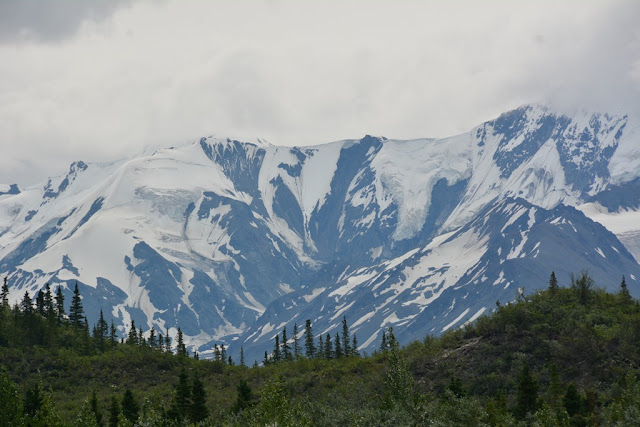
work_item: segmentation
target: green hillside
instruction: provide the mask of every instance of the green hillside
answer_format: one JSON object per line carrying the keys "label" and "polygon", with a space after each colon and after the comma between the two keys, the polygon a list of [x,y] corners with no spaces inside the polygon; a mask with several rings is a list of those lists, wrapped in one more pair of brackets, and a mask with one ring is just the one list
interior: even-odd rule
{"label": "green hillside", "polygon": [[[167,352],[166,339],[132,330],[124,343],[119,343],[108,324],[97,323],[90,334],[79,298],[73,300],[68,315],[50,290],[37,297],[35,307],[28,294],[17,307],[10,307],[4,298],[0,313],[0,425],[134,425],[184,425],[339,425],[377,426],[382,425],[634,425],[640,420],[640,305],[630,297],[624,285],[616,295],[599,290],[585,273],[564,289],[552,279],[548,290],[532,295],[519,295],[512,304],[496,304],[495,311],[469,326],[399,348],[391,330],[386,331],[384,345],[374,355],[356,355],[344,341],[352,342],[345,322],[341,346],[326,338],[320,351],[313,352],[302,337],[297,344],[278,338],[278,346],[266,349],[270,355],[266,365],[250,367],[231,362],[219,352],[218,360],[198,360],[192,356]],[[178,353],[185,353],[178,341]]]}

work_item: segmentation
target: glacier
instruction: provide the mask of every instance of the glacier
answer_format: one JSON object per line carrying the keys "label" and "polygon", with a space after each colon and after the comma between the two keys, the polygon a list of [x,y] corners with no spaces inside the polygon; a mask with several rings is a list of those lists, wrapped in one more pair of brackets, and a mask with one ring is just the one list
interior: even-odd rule
{"label": "glacier", "polygon": [[234,355],[244,346],[245,357],[259,360],[277,332],[311,318],[316,335],[337,332],[345,315],[364,352],[377,348],[381,329],[392,325],[402,343],[462,326],[495,309],[497,301],[512,301],[520,287],[529,292],[545,287],[552,269],[565,285],[571,273],[586,268],[600,286],[615,291],[623,274],[633,295],[640,296],[640,158],[639,122],[628,116],[581,112],[569,116],[540,105],[525,105],[460,135],[442,139],[396,140],[372,136],[315,146],[281,147],[259,140],[241,142],[230,138],[204,137],[187,144],[136,155],[112,163],[73,162],[66,173],[29,188],[0,185],[0,275],[8,277],[11,302],[17,302],[27,290],[32,296],[47,284],[62,286],[68,297],[77,281],[90,324],[102,309],[124,335],[133,320],[146,331],[152,327],[174,336],[180,326],[190,347],[206,356],[215,343],[225,343]]}

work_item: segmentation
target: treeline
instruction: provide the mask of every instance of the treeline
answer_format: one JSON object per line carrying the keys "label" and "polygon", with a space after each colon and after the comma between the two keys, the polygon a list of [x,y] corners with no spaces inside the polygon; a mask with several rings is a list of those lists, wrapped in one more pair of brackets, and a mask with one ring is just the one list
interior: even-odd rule
{"label": "treeline", "polygon": [[[547,289],[530,295],[517,294],[513,303],[497,303],[492,314],[479,318],[474,324],[400,348],[392,329],[385,330],[378,350],[370,356],[358,354],[356,334],[351,334],[345,316],[340,333],[315,337],[309,320],[300,331],[295,323],[290,338],[286,327],[274,335],[274,347],[265,354],[264,366],[245,367],[243,351],[238,365],[228,358],[225,345],[214,345],[214,360],[199,360],[189,356],[184,347],[171,354],[148,334],[130,331],[122,344],[105,336],[106,351],[98,351],[99,321],[90,337],[92,350],[35,353],[22,346],[0,347],[7,371],[0,374],[0,425],[84,425],[93,426],[246,425],[396,425],[558,425],[562,426],[635,425],[640,413],[640,304],[630,296],[624,277],[615,295],[597,288],[587,273],[581,273],[562,288],[552,273]],[[62,315],[60,327],[86,337],[88,329],[85,318],[71,321],[71,309]],[[38,309],[37,296],[31,310],[48,323],[46,300],[44,315]],[[2,307],[13,319],[17,309]],[[16,314],[23,316],[19,303]]]}

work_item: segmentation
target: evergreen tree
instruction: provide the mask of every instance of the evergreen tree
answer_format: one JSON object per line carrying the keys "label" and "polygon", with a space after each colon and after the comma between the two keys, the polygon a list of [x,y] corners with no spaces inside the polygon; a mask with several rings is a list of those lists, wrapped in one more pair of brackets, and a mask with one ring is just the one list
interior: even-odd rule
{"label": "evergreen tree", "polygon": [[317,346],[316,356],[319,358],[324,358],[324,354],[325,354],[323,339],[322,335],[319,335],[318,342],[318,348]]}
{"label": "evergreen tree", "polygon": [[226,362],[227,357],[226,350],[224,344],[221,344],[220,349],[220,355],[221,361],[224,365]]}
{"label": "evergreen tree", "polygon": [[44,397],[41,392],[40,384],[34,384],[26,390],[25,395],[23,406],[23,411],[24,415],[28,418],[35,418],[38,411],[43,405]]}
{"label": "evergreen tree", "polygon": [[56,310],[56,314],[58,322],[61,323],[63,322],[66,315],[64,307],[64,296],[62,290],[62,286],[60,285],[57,287],[55,301]]}
{"label": "evergreen tree", "polygon": [[281,359],[281,350],[280,345],[279,336],[277,333],[274,338],[274,347],[273,356],[272,358],[274,362],[279,362]]}
{"label": "evergreen tree", "polygon": [[382,339],[381,337],[380,351],[383,352],[387,351],[388,349],[388,345],[386,337],[386,334],[383,330]]}
{"label": "evergreen tree", "polygon": [[8,284],[7,285],[8,278],[6,275],[4,278],[4,283],[2,287],[2,292],[1,290],[0,297],[1,303],[3,307],[8,307],[9,305],[8,297],[9,293]]}
{"label": "evergreen tree", "polygon": [[242,366],[246,366],[244,356],[244,351],[242,346],[241,345],[240,356],[240,365]]}
{"label": "evergreen tree", "polygon": [[574,383],[570,383],[567,388],[566,392],[563,399],[563,403],[566,410],[569,416],[572,417],[581,413],[583,405],[583,401]]}
{"label": "evergreen tree", "polygon": [[70,308],[69,317],[71,323],[78,328],[80,328],[83,326],[84,312],[82,304],[82,300],[79,292],[77,282],[76,282]]}
{"label": "evergreen tree", "polygon": [[32,301],[28,291],[25,291],[24,297],[23,298],[20,304],[20,311],[23,315],[28,316],[32,314],[33,310]]}
{"label": "evergreen tree", "polygon": [[183,334],[180,328],[178,328],[177,337],[177,346],[176,353],[178,356],[187,357],[188,355],[184,342],[183,338]]}
{"label": "evergreen tree", "polygon": [[90,408],[95,418],[97,426],[103,426],[102,421],[103,417],[101,412],[99,408],[96,392],[94,389],[92,395],[90,402]]}
{"label": "evergreen tree", "polygon": [[269,361],[269,356],[267,351],[265,351],[264,354],[263,365],[265,366],[269,364],[270,360]]}
{"label": "evergreen tree", "polygon": [[116,329],[112,319],[110,326],[110,333],[109,338],[111,347],[115,347],[117,340]]}
{"label": "evergreen tree", "polygon": [[286,330],[286,325],[283,329],[282,334],[282,355],[283,359],[288,361],[292,359],[292,356],[290,347],[288,341]]}
{"label": "evergreen tree", "polygon": [[221,356],[220,350],[217,344],[214,344],[214,359],[215,361],[220,362]]}
{"label": "evergreen tree", "polygon": [[141,348],[142,347],[146,346],[146,342],[143,335],[142,330],[142,328],[139,328],[138,331],[138,344]]}
{"label": "evergreen tree", "polygon": [[167,415],[170,418],[181,422],[187,419],[190,411],[192,401],[191,398],[191,388],[188,381],[188,376],[183,366],[180,374],[178,383],[174,389],[174,395]]}
{"label": "evergreen tree", "polygon": [[36,301],[36,310],[40,315],[45,316],[44,292],[41,290],[37,292]]}
{"label": "evergreen tree", "polygon": [[127,344],[136,346],[139,344],[138,340],[138,336],[137,329],[135,325],[135,320],[131,319],[131,327],[130,327],[126,342]]}
{"label": "evergreen tree", "polygon": [[155,329],[153,325],[149,333],[148,343],[149,345],[152,349],[156,349],[157,347],[157,345],[156,334]]}
{"label": "evergreen tree", "polygon": [[324,351],[324,355],[325,359],[332,359],[334,355],[334,351],[333,351],[331,338],[329,333],[327,333],[324,344],[325,346]]}
{"label": "evergreen tree", "polygon": [[165,336],[165,351],[168,353],[172,353],[171,344],[172,346],[171,340],[171,336],[170,338],[169,333],[168,330]]}
{"label": "evergreen tree", "polygon": [[307,358],[313,358],[316,353],[316,349],[314,344],[314,340],[311,323],[310,319],[305,320],[305,330],[304,334],[305,340],[305,354]]}
{"label": "evergreen tree", "polygon": [[336,331],[334,350],[335,358],[342,358],[343,354],[343,348],[340,341],[340,337],[338,333]]}
{"label": "evergreen tree", "polygon": [[293,350],[294,356],[297,360],[300,355],[301,357],[301,349],[299,343],[298,333],[299,333],[297,325],[297,323],[294,323],[293,336]]}
{"label": "evergreen tree", "polygon": [[250,387],[246,380],[242,379],[237,386],[237,399],[235,403],[233,408],[233,412],[238,413],[245,409],[250,407],[252,402],[253,398],[252,392]]}
{"label": "evergreen tree", "polygon": [[[17,387],[11,380],[3,370],[0,370],[0,426],[18,426],[23,425],[23,419],[22,415],[23,411]],[[8,306],[3,303],[3,307]]]}
{"label": "evergreen tree", "polygon": [[121,404],[122,409],[122,413],[126,419],[130,422],[135,424],[138,418],[139,414],[139,406],[135,399],[131,390],[127,388],[125,391]]}
{"label": "evergreen tree", "polygon": [[55,314],[54,301],[53,297],[49,283],[48,282],[45,286],[44,300],[45,310],[45,316],[50,320],[55,318]]}
{"label": "evergreen tree", "polygon": [[191,404],[189,414],[191,422],[198,423],[205,420],[209,415],[209,410],[206,405],[206,392],[204,388],[204,385],[200,379],[194,374],[191,397]]}
{"label": "evergreen tree", "polygon": [[342,335],[343,353],[345,357],[347,357],[351,355],[350,337],[349,333],[348,324],[347,326],[346,316],[343,316],[342,325]]}
{"label": "evergreen tree", "polygon": [[394,335],[392,327],[388,327],[387,331],[387,335],[388,347],[390,349],[399,348],[399,344]]}
{"label": "evergreen tree", "polygon": [[623,274],[622,279],[622,281],[621,281],[619,294],[623,302],[626,302],[631,301],[631,296],[628,289],[626,282],[625,276]]}
{"label": "evergreen tree", "polygon": [[357,357],[361,356],[360,355],[358,348],[358,344],[356,334],[354,333],[352,338],[351,353],[353,356]]}
{"label": "evergreen tree", "polygon": [[102,309],[101,308],[99,319],[95,329],[94,336],[97,341],[99,350],[103,352],[106,346],[106,342],[109,337],[109,330],[107,322],[105,321]]}
{"label": "evergreen tree", "polygon": [[558,289],[559,288],[557,279],[554,271],[552,271],[549,282],[549,290],[552,294],[556,294],[555,293]]}
{"label": "evergreen tree", "polygon": [[518,377],[517,388],[516,405],[514,411],[515,415],[520,419],[525,419],[527,413],[531,413],[535,412],[538,406],[538,384],[536,379],[532,375],[528,364],[524,363],[520,373]]}
{"label": "evergreen tree", "polygon": [[587,272],[583,271],[578,279],[574,281],[574,285],[573,286],[577,293],[579,301],[582,305],[587,304],[592,289],[594,285],[593,278],[589,277]]}
{"label": "evergreen tree", "polygon": [[111,403],[109,411],[109,426],[112,427],[118,427],[118,420],[120,413],[120,406],[115,396],[111,396]]}

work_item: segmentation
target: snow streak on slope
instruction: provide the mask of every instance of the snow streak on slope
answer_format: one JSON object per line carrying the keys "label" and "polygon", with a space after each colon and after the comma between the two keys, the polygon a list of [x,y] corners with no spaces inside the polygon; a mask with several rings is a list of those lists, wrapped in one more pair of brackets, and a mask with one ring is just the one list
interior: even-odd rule
{"label": "snow streak on slope", "polygon": [[242,142],[227,138],[206,137],[184,146],[164,149],[108,164],[73,163],[65,174],[28,189],[0,185],[0,274],[9,276],[12,302],[43,287],[48,282],[69,292],[78,281],[91,323],[102,308],[124,333],[133,320],[145,330],[152,326],[171,333],[181,326],[191,344],[206,352],[214,341],[231,343],[232,354],[243,343],[248,357],[260,357],[279,328],[312,319],[316,333],[335,332],[346,315],[364,350],[375,347],[381,328],[394,326],[402,342],[457,327],[491,310],[497,300],[510,301],[519,286],[534,290],[545,283],[552,268],[560,276],[587,267],[599,283],[625,274],[632,292],[638,294],[639,265],[632,255],[640,258],[640,151],[638,122],[626,116],[579,113],[568,117],[541,106],[527,106],[507,113],[464,134],[446,139],[391,140],[369,136],[312,147],[294,148],[276,147],[262,141]]}

